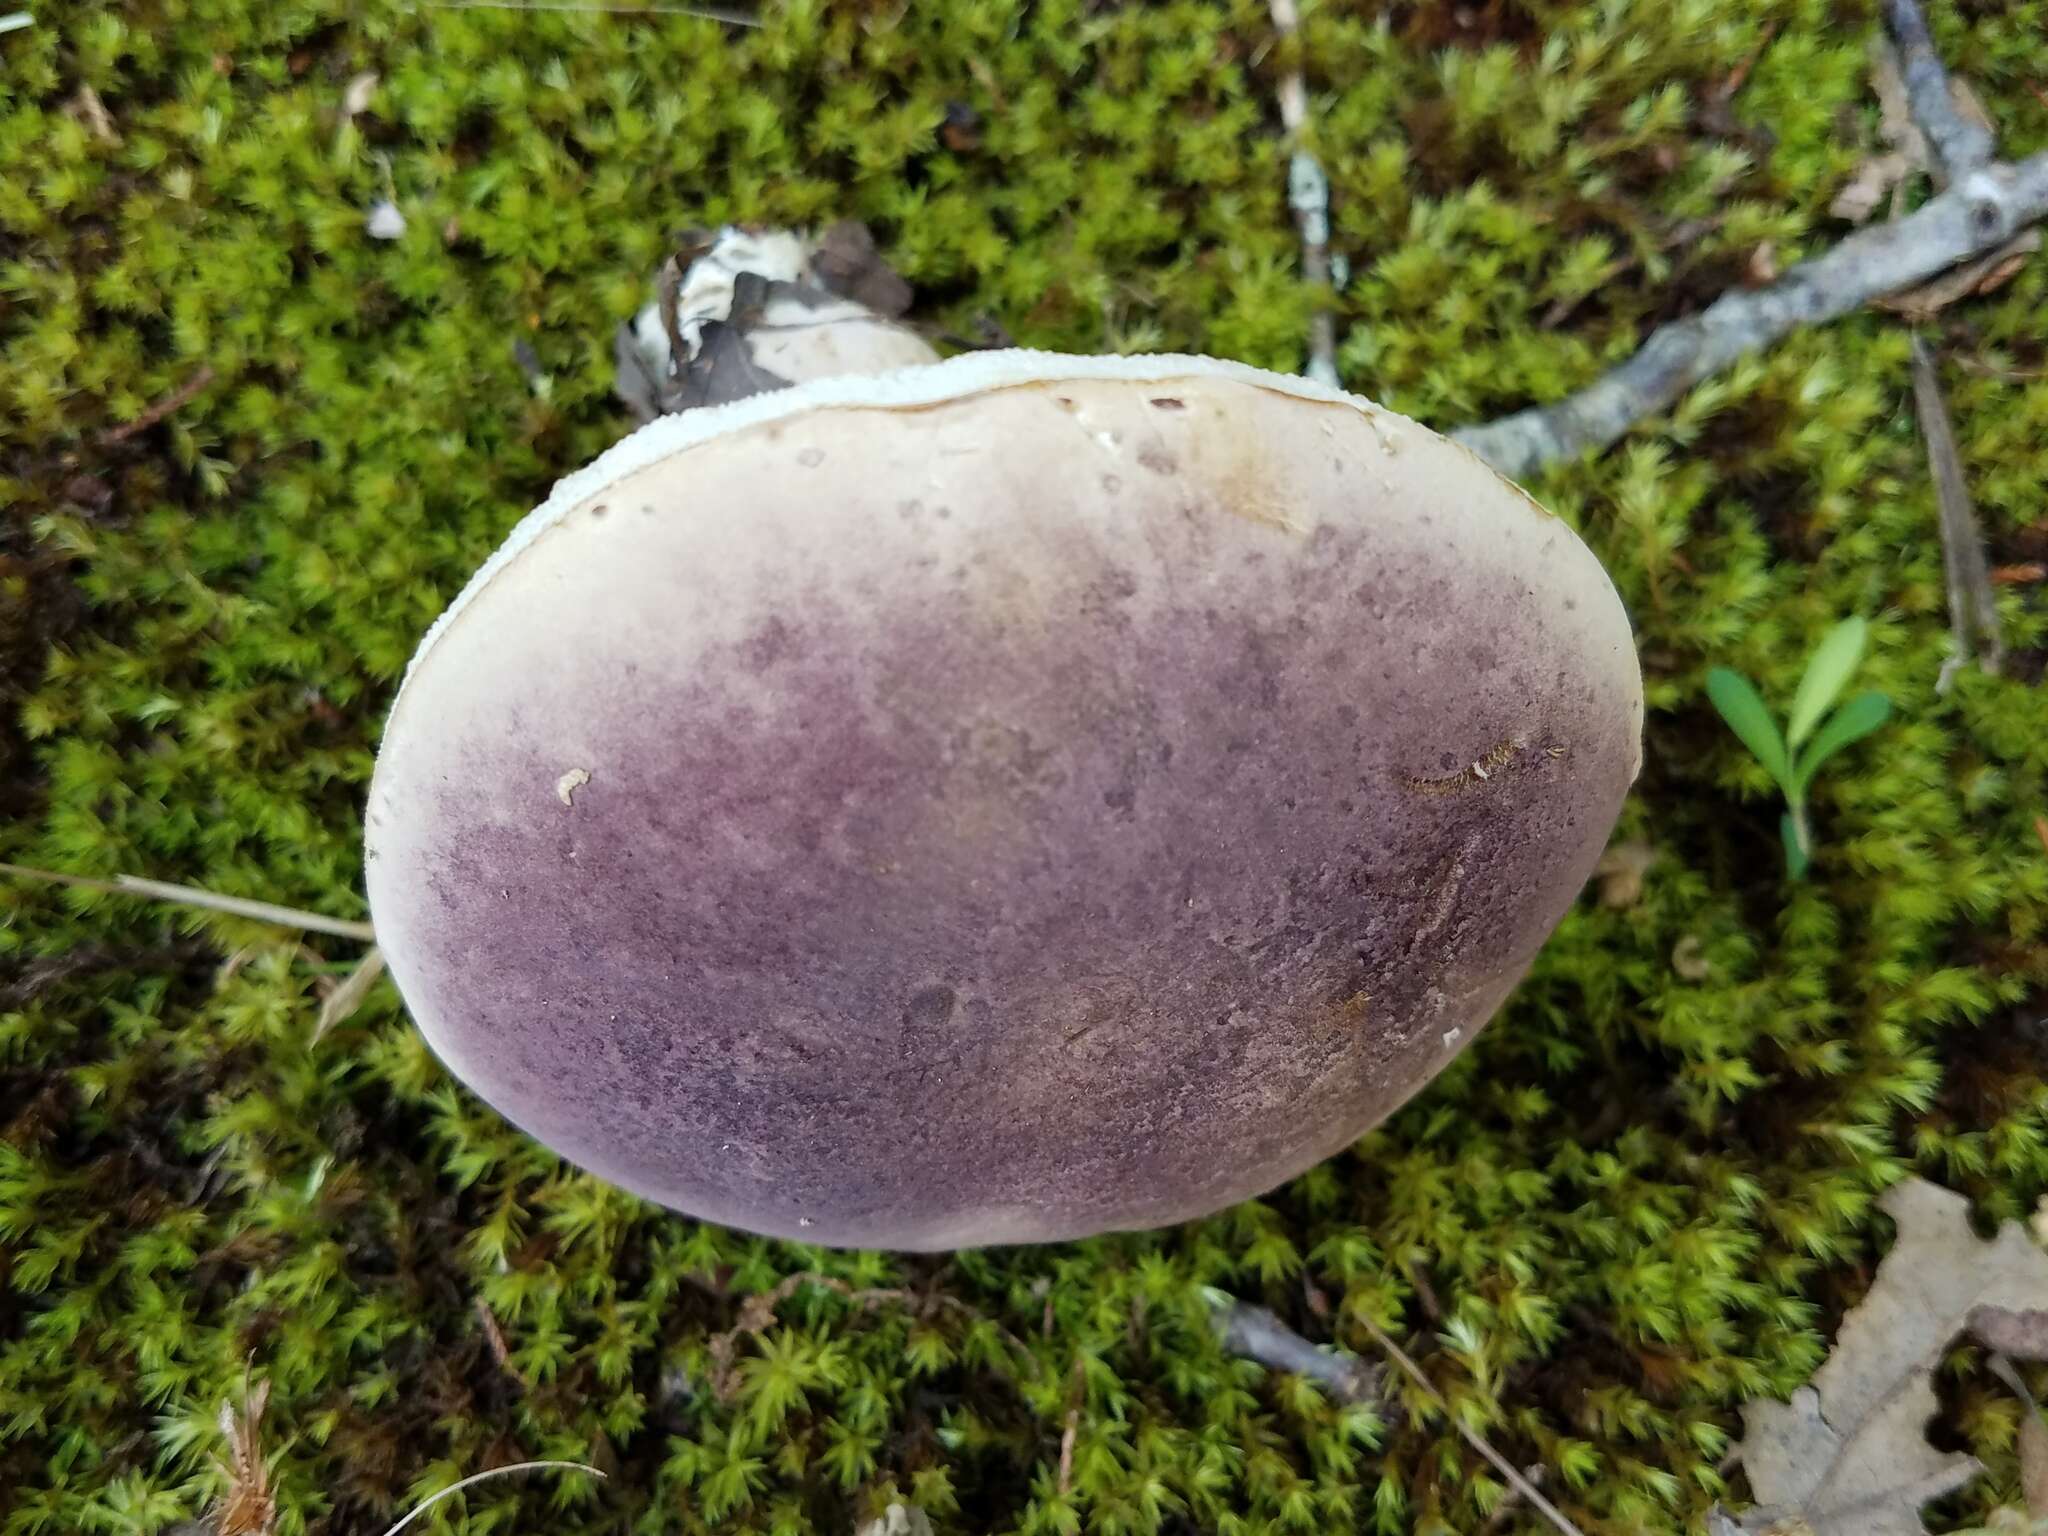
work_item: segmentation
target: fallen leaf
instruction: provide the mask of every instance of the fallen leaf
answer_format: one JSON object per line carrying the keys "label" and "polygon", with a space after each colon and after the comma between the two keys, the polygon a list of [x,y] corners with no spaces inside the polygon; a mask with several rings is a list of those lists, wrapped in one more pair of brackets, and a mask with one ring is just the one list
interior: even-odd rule
{"label": "fallen leaf", "polygon": [[372,946],[342,982],[323,1000],[309,1044],[317,1044],[330,1029],[352,1017],[360,1008],[386,965],[380,949]]}
{"label": "fallen leaf", "polygon": [[1917,171],[1928,170],[1933,162],[1925,139],[1914,120],[1895,52],[1888,43],[1879,39],[1872,51],[1871,86],[1880,108],[1879,138],[1885,150],[1862,161],[1830,204],[1830,215],[1857,224],[1866,222],[1894,189]]}
{"label": "fallen leaf", "polygon": [[2010,280],[2043,245],[2039,230],[2028,229],[1984,256],[1955,267],[1920,285],[1875,301],[1877,307],[1896,312],[1917,323],[1931,319],[1942,310],[1962,299],[1990,292]]}
{"label": "fallen leaf", "polygon": [[1980,1241],[1970,1227],[1967,1199],[1916,1178],[1894,1186],[1879,1203],[1897,1225],[1897,1236],[1865,1299],[1844,1318],[1829,1358],[1789,1403],[1759,1401],[1745,1405],[1741,1459],[1758,1506],[1737,1519],[1717,1511],[1713,1530],[1756,1536],[1779,1529],[1808,1529],[1816,1536],[1928,1536],[1919,1511],[1924,1504],[1961,1486],[1981,1469],[1972,1457],[1937,1450],[1926,1438],[1926,1426],[1938,1411],[1932,1376],[1942,1354],[1980,1305],[2030,1309],[2048,1306],[2048,1258],[2017,1223],[2007,1223],[1990,1243]]}
{"label": "fallen leaf", "polygon": [[1990,573],[1994,583],[2005,585],[2025,585],[2039,583],[2048,579],[2048,566],[2038,562],[2028,562],[2019,564],[1996,567]]}
{"label": "fallen leaf", "polygon": [[1604,906],[1619,909],[1635,906],[1642,898],[1645,876],[1658,860],[1657,850],[1647,842],[1632,841],[1614,845],[1604,853],[1595,867],[1594,874],[1600,881],[1599,899]]}
{"label": "fallen leaf", "polygon": [[1830,216],[1855,224],[1862,224],[1872,216],[1892,189],[1913,172],[1913,162],[1903,153],[1892,152],[1867,159],[1860,164],[1829,205]]}

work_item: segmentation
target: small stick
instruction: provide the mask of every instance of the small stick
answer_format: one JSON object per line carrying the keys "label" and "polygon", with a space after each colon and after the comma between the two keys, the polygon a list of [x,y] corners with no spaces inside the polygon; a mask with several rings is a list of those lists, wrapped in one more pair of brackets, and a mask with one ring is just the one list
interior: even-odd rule
{"label": "small stick", "polygon": [[130,422],[106,431],[99,439],[101,447],[116,446],[150,429],[187,404],[213,381],[215,373],[211,365],[202,365],[181,385]]}
{"label": "small stick", "polygon": [[1993,145],[1989,130],[1956,110],[1947,74],[1936,51],[1918,0],[1884,0],[1885,24],[1896,45],[1913,118],[1928,142],[1943,181],[1952,182],[1991,160]]}
{"label": "small stick", "polygon": [[1369,1319],[1361,1316],[1358,1320],[1379,1346],[1444,1414],[1447,1420],[1468,1443],[1492,1464],[1521,1496],[1548,1519],[1563,1536],[1584,1536],[1583,1532],[1536,1488],[1534,1484],[1483,1438],[1464,1424],[1418,1366],[1388,1335]]}
{"label": "small stick", "polygon": [[[1301,235],[1303,279],[1318,291],[1329,286],[1331,275],[1328,179],[1318,160],[1306,146],[1307,98],[1303,74],[1298,65],[1289,69],[1279,83],[1278,102],[1281,118],[1291,144],[1288,179],[1289,204]],[[1335,359],[1335,327],[1333,315],[1319,293],[1309,316],[1308,359],[1304,374],[1317,382],[1333,387],[1341,385]],[[1283,42],[1293,43],[1299,37],[1299,15],[1296,0],[1269,0],[1270,17]]]}
{"label": "small stick", "polygon": [[1751,352],[1768,346],[1803,326],[1827,321],[1925,280],[1965,260],[2000,247],[2022,229],[2048,215],[2048,151],[2021,161],[1980,166],[1903,219],[1861,229],[1813,259],[1790,266],[1776,282],[1762,288],[1729,290],[1700,313],[1659,326],[1632,357],[1571,396],[1449,434],[1512,479],[1615,442],[1638,422],[1669,407],[1694,385]]}
{"label": "small stick", "polygon": [[1069,1410],[1066,1416],[1061,1440],[1057,1477],[1057,1492],[1064,1498],[1071,1490],[1073,1460],[1083,1399],[1085,1379],[1085,1358],[1077,1353],[1074,1366]]}
{"label": "small stick", "polygon": [[1914,396],[1935,489],[1954,648],[1936,683],[1936,694],[1946,694],[1956,671],[1977,655],[1984,671],[1997,675],[2004,651],[1987,561],[1932,352],[1917,335],[1910,346]]}
{"label": "small stick", "polygon": [[1271,1310],[1241,1302],[1219,1290],[1204,1288],[1204,1297],[1211,1307],[1213,1325],[1224,1348],[1231,1353],[1281,1371],[1301,1375],[1320,1382],[1342,1401],[1356,1405],[1374,1401],[1379,1395],[1378,1372],[1353,1354],[1315,1345],[1290,1328]]}
{"label": "small stick", "polygon": [[320,914],[250,899],[228,896],[200,889],[123,874],[109,881],[0,862],[0,873],[37,881],[119,895],[138,895],[165,902],[218,911],[298,930],[318,932],[368,943],[376,939],[371,924],[327,917]]}

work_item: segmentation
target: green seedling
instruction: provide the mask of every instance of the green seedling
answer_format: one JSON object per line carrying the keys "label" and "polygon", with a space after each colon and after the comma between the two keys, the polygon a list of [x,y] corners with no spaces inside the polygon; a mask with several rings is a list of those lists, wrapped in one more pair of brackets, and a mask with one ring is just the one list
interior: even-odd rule
{"label": "green seedling", "polygon": [[1796,691],[1783,732],[1754,685],[1746,676],[1726,668],[1711,668],[1706,677],[1707,694],[1725,721],[1780,786],[1788,808],[1780,821],[1789,876],[1803,878],[1813,854],[1807,806],[1810,789],[1820,767],[1850,745],[1873,732],[1889,718],[1892,703],[1882,691],[1865,691],[1833,710],[1834,703],[1859,666],[1867,642],[1868,624],[1861,618],[1850,618],[1833,627],[1814,651]]}

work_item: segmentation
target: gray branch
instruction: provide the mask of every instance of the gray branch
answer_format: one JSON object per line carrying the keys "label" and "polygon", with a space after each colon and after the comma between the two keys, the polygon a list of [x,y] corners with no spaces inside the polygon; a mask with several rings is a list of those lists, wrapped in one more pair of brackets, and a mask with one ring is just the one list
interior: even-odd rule
{"label": "gray branch", "polygon": [[1381,1370],[1353,1355],[1315,1345],[1294,1331],[1268,1309],[1235,1300],[1220,1292],[1209,1292],[1213,1322],[1219,1340],[1228,1352],[1271,1368],[1308,1377],[1323,1384],[1342,1401],[1355,1404],[1373,1402],[1380,1396]]}
{"label": "gray branch", "polygon": [[1991,160],[1993,147],[1990,130],[1957,110],[1950,89],[1947,73],[1936,51],[1917,0],[1884,0],[1885,22],[1898,51],[1912,116],[1931,148],[1943,180],[1952,183]]}
{"label": "gray branch", "polygon": [[1970,171],[1907,218],[1857,231],[1821,255],[1794,266],[1769,287],[1726,293],[1701,313],[1657,328],[1634,357],[1567,398],[1450,434],[1511,479],[1615,442],[1637,422],[1671,406],[1691,387],[1750,352],[1771,344],[1800,327],[1829,320],[1918,283],[2001,244],[2048,214],[2048,151],[2016,163],[1992,163]]}

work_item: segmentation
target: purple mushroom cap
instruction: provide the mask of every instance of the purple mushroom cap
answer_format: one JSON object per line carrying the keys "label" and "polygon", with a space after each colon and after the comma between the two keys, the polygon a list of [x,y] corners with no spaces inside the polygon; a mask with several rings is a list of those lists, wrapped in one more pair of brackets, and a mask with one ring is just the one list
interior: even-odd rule
{"label": "purple mushroom cap", "polygon": [[1060,1239],[1185,1220],[1267,1190],[1349,1144],[1429,1081],[1493,1014],[1590,874],[1640,762],[1641,682],[1626,615],[1599,564],[1568,528],[1464,450],[1361,399],[1215,359],[986,353],[878,377],[832,379],[654,422],[561,487],[488,564],[421,646],[389,722],[369,802],[368,883],[376,929],[413,1016],[450,1069],[507,1117],[572,1161],[652,1200],[721,1224],[818,1243],[921,1249]]}

